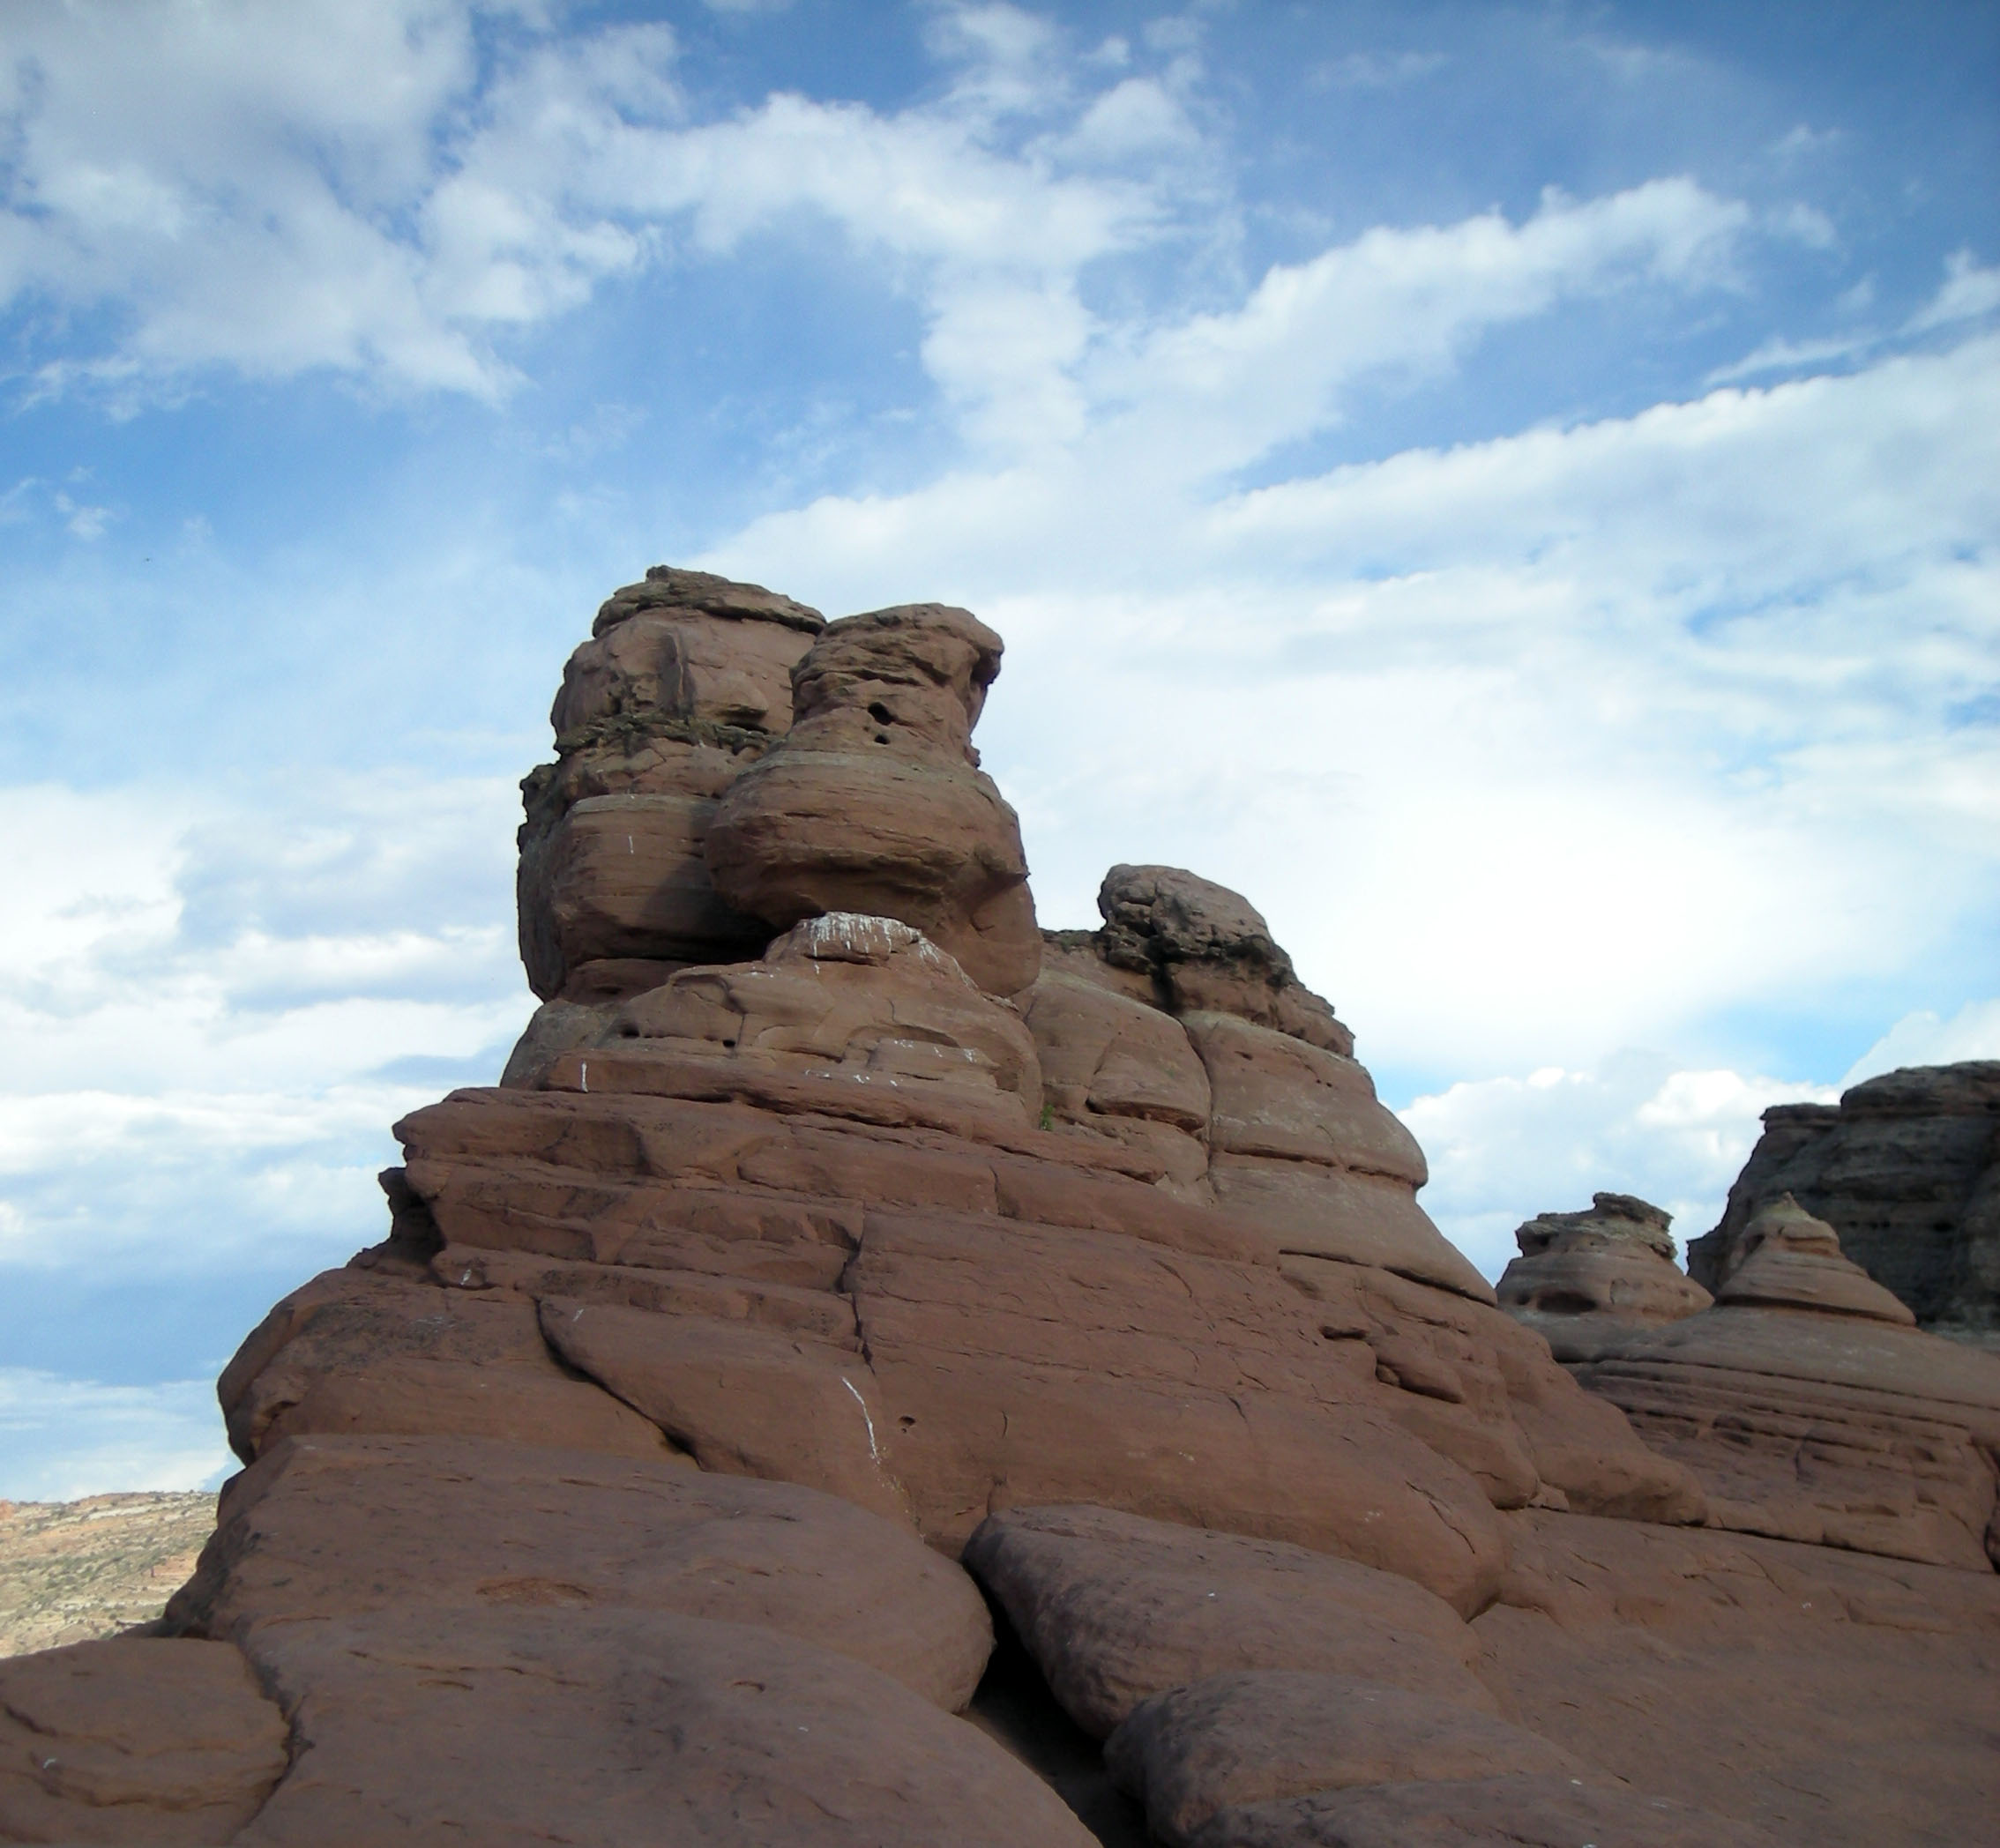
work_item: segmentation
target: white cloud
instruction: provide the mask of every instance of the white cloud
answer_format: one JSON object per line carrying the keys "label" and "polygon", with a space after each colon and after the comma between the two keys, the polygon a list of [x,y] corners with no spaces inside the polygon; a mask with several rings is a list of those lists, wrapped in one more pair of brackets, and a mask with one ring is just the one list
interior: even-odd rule
{"label": "white cloud", "polygon": [[146,1386],[108,1385],[17,1367],[0,1367],[0,1499],[47,1502],[105,1493],[214,1488],[238,1466],[228,1446],[211,1382],[181,1381]]}
{"label": "white cloud", "polygon": [[1903,1017],[1855,1062],[1842,1080],[1843,1087],[1903,1067],[1943,1064],[1975,1060],[2000,1060],[2000,998],[1967,1002],[1947,1019],[1931,1010],[1921,1010]]}
{"label": "white cloud", "polygon": [[1541,1211],[1579,1210],[1600,1190],[1635,1194],[1671,1212],[1681,1245],[1717,1224],[1727,1192],[1759,1136],[1761,1112],[1780,1102],[1836,1100],[1832,1087],[1782,1083],[1728,1069],[1676,1070],[1656,1054],[1626,1052],[1589,1071],[1545,1068],[1524,1077],[1504,1077],[1454,1084],[1440,1093],[1419,1098],[1399,1114],[1427,1151],[1433,1178],[1422,1201],[1442,1228],[1492,1280],[1517,1254],[1512,1233],[1520,1224]]}
{"label": "white cloud", "polygon": [[1946,262],[1946,278],[1936,296],[1907,323],[1906,332],[1919,332],[1986,317],[2000,309],[2000,266],[1982,267],[1968,248],[1952,253]]}
{"label": "white cloud", "polygon": [[429,789],[328,779],[310,803],[287,790],[288,826],[273,828],[269,810],[169,791],[89,795],[50,786],[10,790],[0,808],[0,853],[19,876],[0,890],[0,1035],[9,1053],[0,1081],[0,1263],[64,1267],[84,1248],[132,1272],[204,1270],[291,1243],[302,1267],[375,1241],[385,1224],[374,1171],[395,1157],[388,1125],[457,1082],[489,1082],[533,1003],[522,989],[506,918],[511,789],[503,785],[434,783]]}

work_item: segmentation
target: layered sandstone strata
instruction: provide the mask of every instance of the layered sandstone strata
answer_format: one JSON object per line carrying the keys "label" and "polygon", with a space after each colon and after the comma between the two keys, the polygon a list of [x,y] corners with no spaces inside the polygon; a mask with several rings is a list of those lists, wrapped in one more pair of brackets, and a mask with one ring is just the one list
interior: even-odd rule
{"label": "layered sandstone strata", "polygon": [[1511,1262],[1496,1288],[1499,1302],[1517,1321],[1544,1337],[1557,1360],[1567,1362],[1593,1359],[1637,1329],[1673,1322],[1710,1306],[1711,1294],[1678,1269],[1668,1212],[1632,1196],[1599,1192],[1586,1211],[1541,1213],[1516,1230],[1519,1256]]}
{"label": "layered sandstone strata", "polygon": [[1743,1236],[1754,1217],[1784,1194],[1835,1229],[1842,1253],[1911,1308],[1918,1327],[2000,1350],[2000,1061],[1899,1069],[1854,1086],[1833,1106],[1787,1104],[1764,1113],[1764,1133],[1734,1187],[1720,1225],[1689,1246],[1689,1270],[1696,1279],[1717,1293],[1743,1257]]}
{"label": "layered sandstone strata", "polygon": [[[1646,1844],[1973,1839],[1987,1820],[2000,1577],[1713,1531],[1698,1471],[1646,1447],[1612,1397],[1585,1392],[1422,1214],[1423,1158],[1247,900],[1169,868],[1114,868],[1095,933],[1038,933],[1011,815],[979,776],[969,738],[1000,650],[965,613],[922,605],[829,624],[768,592],[667,570],[614,599],[558,702],[559,764],[529,780],[523,944],[546,1006],[496,1087],[461,1091],[403,1121],[389,1238],[273,1308],[219,1382],[242,1472],[161,1633],[0,1664],[0,1839],[271,1844],[932,1844],[1611,1840]],[[1789,1326],[1764,1345],[1824,1386],[1823,1325],[1920,1344],[1827,1272],[1825,1241],[1788,1221],[1743,1271],[1757,1299],[1640,1332]],[[620,885],[593,779],[608,797],[713,805],[653,835],[654,883]],[[1940,1393],[1919,1405],[1872,1404],[1904,1457]],[[1894,1553],[1911,1524],[1832,1531],[1814,1536]],[[1885,1688],[1920,1736],[1867,1733]]]}

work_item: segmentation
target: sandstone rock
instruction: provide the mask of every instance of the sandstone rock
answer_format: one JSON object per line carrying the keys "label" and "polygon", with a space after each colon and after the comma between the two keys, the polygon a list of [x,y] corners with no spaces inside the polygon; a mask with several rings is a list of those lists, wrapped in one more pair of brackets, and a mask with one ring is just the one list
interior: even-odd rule
{"label": "sandstone rock", "polygon": [[1190,1838],[1192,1848],[1474,1848],[1474,1844],[1504,1844],[1510,1848],[1592,1848],[1599,1841],[1626,1848],[1778,1848],[1774,1838],[1763,1831],[1666,1798],[1647,1797],[1561,1775],[1545,1775],[1383,1785],[1222,1811]]}
{"label": "sandstone rock", "polygon": [[1785,1194],[1837,1230],[1842,1254],[1912,1309],[1919,1327],[1989,1346],[2000,1346],[2000,1061],[1899,1069],[1851,1087],[1836,1106],[1785,1105],[1764,1113],[1765,1133],[1733,1188],[1720,1224],[1689,1247],[1690,1274],[1717,1293],[1741,1260],[1743,1235],[1757,1213]]}
{"label": "sandstone rock", "polygon": [[264,1627],[249,1647],[285,1705],[301,1747],[292,1770],[239,1841],[247,1848],[352,1848],[352,1844],[476,1842],[489,1848],[568,1840],[617,1848],[687,1841],[742,1848],[924,1848],[939,1842],[1088,1848],[1092,1840],[1056,1797],[983,1736],[858,1661],[770,1629],[656,1611],[411,1610]]}
{"label": "sandstone rock", "polygon": [[233,1645],[202,1641],[129,1638],[86,1643],[0,1661],[0,1839],[13,1842],[128,1844],[133,1848],[167,1848],[229,1842],[252,1817],[287,1766],[287,1727]]}
{"label": "sandstone rock", "polygon": [[1053,1116],[1084,1124],[1102,1118],[1136,1120],[1177,1130],[1196,1140],[1195,1157],[1205,1170],[1207,1157],[1199,1145],[1208,1129],[1213,1104],[1207,1074],[1183,1025],[1160,1010],[1058,970],[1046,969],[1029,993],[1024,1016],[1039,1056],[1043,1100]]}
{"label": "sandstone rock", "polygon": [[1210,1011],[1228,1014],[1280,1031],[1344,1057],[1352,1054],[1354,1039],[1325,1002],[1298,981],[1289,957],[1274,942],[1264,918],[1239,894],[1175,868],[1121,865],[1109,870],[1097,899],[1105,924],[1097,949],[1106,963],[1150,978],[1163,1003],[1175,1012]]}
{"label": "sandstone rock", "polygon": [[593,1045],[606,1032],[617,1011],[616,1002],[586,1003],[558,999],[544,1002],[535,1012],[509,1055],[499,1082],[504,1088],[534,1089],[548,1067],[560,1053]]}
{"label": "sandstone rock", "polygon": [[601,1388],[560,1367],[541,1338],[531,1302],[486,1300],[350,1268],[325,1273],[277,1306],[247,1340],[218,1385],[232,1446],[246,1463],[281,1438],[313,1433],[433,1434],[510,1438],[666,1462],[671,1448],[659,1429]]}
{"label": "sandstone rock", "polygon": [[1633,1327],[1667,1323],[1709,1307],[1713,1298],[1675,1266],[1669,1214],[1634,1196],[1599,1192],[1586,1212],[1541,1214],[1517,1229],[1516,1239],[1521,1256],[1509,1264],[1497,1286],[1498,1300],[1511,1316],[1544,1338],[1560,1361],[1592,1360]]}
{"label": "sandstone rock", "polygon": [[829,626],[795,670],[792,731],[730,787],[707,831],[705,851],[716,887],[730,904],[780,929],[825,912],[850,912],[893,917],[924,932],[989,994],[1014,994],[1033,983],[1041,956],[1016,816],[977,765],[969,739],[1001,656],[1000,639],[962,609],[914,604],[847,618]]}
{"label": "sandstone rock", "polygon": [[1241,1669],[1303,1670],[1356,1676],[1475,1709],[1491,1709],[1491,1698],[1470,1672],[1473,1636],[1450,1606],[1398,1575],[1290,1545],[1140,1518],[1097,1507],[1017,1508],[989,1518],[966,1546],[965,1562],[996,1599],[1062,1706],[1087,1733],[1104,1738],[1145,1699],[1211,1676]]}
{"label": "sandstone rock", "polygon": [[559,758],[523,784],[527,818],[519,836],[520,943],[531,985],[540,995],[590,1003],[619,999],[656,985],[678,965],[755,955],[769,932],[717,898],[702,853],[716,800],[791,722],[790,671],[825,623],[817,613],[778,594],[706,574],[653,567],[644,582],[618,591],[600,610],[592,638],[572,654],[551,715]]}
{"label": "sandstone rock", "polygon": [[1141,1703],[1106,1742],[1105,1759],[1122,1786],[1144,1801],[1152,1831],[1168,1848],[1183,1848],[1217,1811],[1354,1786],[1528,1776],[1568,1777],[1582,1770],[1566,1753],[1535,1734],[1460,1704],[1376,1681],[1317,1672],[1252,1671],[1211,1677]]}
{"label": "sandstone rock", "polygon": [[1985,1571],[1989,1533],[1996,1512],[1994,1455],[2000,1450],[2000,1358],[1862,1315],[1720,1306],[1659,1329],[1639,1330],[1577,1371],[1581,1382],[1620,1407],[1651,1447],[1691,1469],[1707,1490],[1710,1521],[1734,1529]]}
{"label": "sandstone rock", "polygon": [[903,1528],[810,1489],[562,1449],[457,1438],[317,1437],[280,1442],[225,1490],[220,1525],[195,1576],[169,1606],[168,1622],[180,1630],[240,1640],[273,1621],[421,1609],[464,1613],[548,1605],[573,1613],[672,1612],[774,1628],[863,1661],[953,1711],[968,1700],[990,1649],[991,1629],[978,1594],[962,1572]]}
{"label": "sandstone rock", "polygon": [[711,1318],[545,1298],[540,1305],[543,1328],[563,1358],[629,1403],[692,1454],[704,1470],[794,1482],[837,1495],[892,1519],[908,1519],[908,1501],[884,1465],[879,1446],[872,1378],[859,1357],[831,1344]]}
{"label": "sandstone rock", "polygon": [[773,1070],[853,1077],[877,1088],[915,1089],[944,1084],[1006,1105],[1005,1121],[1026,1129],[1040,1104],[1041,1077],[1034,1040],[1016,1013],[983,995],[954,961],[917,931],[892,919],[836,912],[802,922],[772,943],[758,961],[736,967],[689,970],[618,1010],[601,1040],[621,1052],[656,1048],[670,1054],[759,1063]]}
{"label": "sandstone rock", "polygon": [[[2000,1577],[1728,1532],[1529,1511],[1509,1516],[1510,1566],[1500,1603],[1477,1620],[1484,1673],[1512,1718],[1649,1798],[1665,1793],[1789,1842],[1842,1848],[1979,1840],[1990,1828],[1993,1730],[2000,1718]],[[1555,1839],[1623,1841],[1615,1831]]]}
{"label": "sandstone rock", "polygon": [[1905,1305],[1842,1256],[1833,1227],[1805,1212],[1788,1194],[1759,1211],[1748,1224],[1736,1248],[1735,1261],[1715,1300],[1731,1307],[1791,1308],[1855,1315],[1902,1326],[1914,1326],[1914,1315]]}

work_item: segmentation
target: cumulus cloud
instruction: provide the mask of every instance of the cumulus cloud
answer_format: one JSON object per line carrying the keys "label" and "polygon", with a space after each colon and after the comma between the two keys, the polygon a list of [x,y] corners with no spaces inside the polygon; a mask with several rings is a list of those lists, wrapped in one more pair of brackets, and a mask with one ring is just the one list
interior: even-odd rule
{"label": "cumulus cloud", "polygon": [[2000,1060],[2000,998],[1967,1002],[1947,1018],[1927,1009],[1903,1017],[1857,1061],[1845,1076],[1844,1086],[1904,1067],[1949,1063],[1976,1060]]}
{"label": "cumulus cloud", "polygon": [[1628,1052],[1590,1071],[1547,1067],[1526,1075],[1463,1083],[1418,1099],[1399,1114],[1428,1151],[1433,1180],[1422,1197],[1434,1218],[1491,1280],[1518,1255],[1512,1234],[1519,1225],[1541,1211],[1579,1210],[1600,1190],[1635,1194],[1671,1212],[1682,1246],[1718,1223],[1728,1190],[1758,1137],[1762,1111],[1780,1103],[1836,1100],[1832,1087],[1785,1083],[1727,1069],[1676,1070],[1658,1055]]}

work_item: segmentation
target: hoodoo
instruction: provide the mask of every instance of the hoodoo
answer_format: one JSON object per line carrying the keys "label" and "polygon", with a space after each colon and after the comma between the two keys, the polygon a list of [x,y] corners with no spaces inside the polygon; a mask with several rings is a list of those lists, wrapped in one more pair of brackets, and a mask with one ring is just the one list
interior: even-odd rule
{"label": "hoodoo", "polygon": [[1922,1333],[1795,1202],[1753,1219],[1713,1299],[1675,1269],[1664,1214],[1623,1196],[1529,1223],[1499,1297],[1423,1212],[1424,1156],[1248,899],[1175,868],[1113,867],[1093,930],[1039,928],[1017,822],[971,744],[1002,644],[966,611],[922,603],[834,620],[761,587],[661,567],[606,602],[556,702],[556,758],[524,784],[519,928],[536,1012],[497,1085],[459,1091],[399,1123],[388,1236],[274,1307],[219,1382],[239,1473],[194,1576],[146,1633],[0,1663],[0,1840],[165,1844],[1827,1844],[1973,1840],[1989,1825],[2000,1583],[1990,1566],[2000,1360]]}

